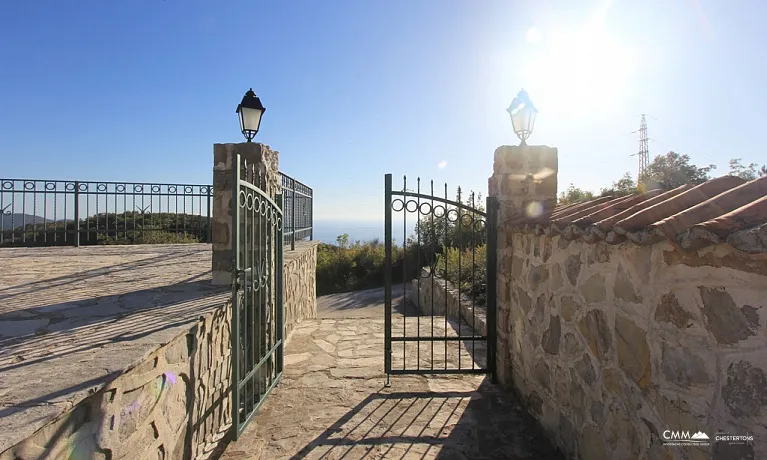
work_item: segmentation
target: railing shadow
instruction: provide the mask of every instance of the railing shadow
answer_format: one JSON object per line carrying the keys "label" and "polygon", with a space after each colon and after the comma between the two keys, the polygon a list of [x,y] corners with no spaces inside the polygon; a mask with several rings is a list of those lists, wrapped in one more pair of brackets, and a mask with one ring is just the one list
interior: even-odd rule
{"label": "railing shadow", "polygon": [[411,392],[375,393],[368,396],[295,454],[291,459],[314,458],[353,459],[369,458],[405,459],[424,458],[453,459],[502,459],[533,458],[541,460],[558,460],[562,458],[552,446],[537,423],[528,416],[512,396],[485,380],[476,391]]}
{"label": "railing shadow", "polygon": [[[51,287],[61,287],[86,281],[95,277],[102,276],[107,269],[111,275],[139,269],[149,266],[170,266],[194,252],[211,252],[202,250],[194,251],[185,250],[172,255],[168,253],[122,263],[113,264],[106,268],[102,267],[85,270],[74,274],[69,274],[51,278],[0,288],[0,300],[8,300],[28,294],[38,294],[40,286]],[[16,248],[9,250],[4,250],[2,254],[4,259],[33,257],[38,258],[62,258],[61,248],[55,248],[51,251],[37,248]],[[102,246],[97,246],[98,256],[125,255],[125,250],[112,250],[108,247]],[[143,253],[156,254],[156,250],[149,248],[131,247],[131,256]],[[87,256],[88,252],[81,252],[82,256]],[[73,250],[82,251],[88,251],[84,248]]]}
{"label": "railing shadow", "polygon": [[186,336],[174,340],[175,344],[187,344],[190,353],[187,360],[176,362],[167,360],[167,349],[161,349],[141,361],[139,366],[121,378],[122,371],[113,372],[106,376],[89,380],[45,395],[35,401],[30,400],[19,406],[2,409],[0,414],[2,418],[46,400],[105,384],[100,390],[91,393],[55,417],[2,452],[4,458],[36,458],[41,459],[78,458],[209,458],[219,443],[230,432],[231,422],[230,389],[228,385],[229,360],[212,352],[228,342],[228,317],[226,309],[220,309],[188,330]]}
{"label": "railing shadow", "polygon": [[[12,317],[18,319],[19,312],[24,312],[31,318],[46,319],[50,321],[46,330],[0,339],[0,369],[4,372],[48,361],[71,354],[92,350],[113,343],[138,341],[158,332],[194,322],[200,314],[223,304],[228,293],[225,289],[211,287],[208,279],[198,279],[202,274],[171,285],[139,290],[117,295],[94,297],[85,301],[53,303],[47,305],[0,314],[0,323]],[[103,312],[90,314],[84,309],[103,308]]]}

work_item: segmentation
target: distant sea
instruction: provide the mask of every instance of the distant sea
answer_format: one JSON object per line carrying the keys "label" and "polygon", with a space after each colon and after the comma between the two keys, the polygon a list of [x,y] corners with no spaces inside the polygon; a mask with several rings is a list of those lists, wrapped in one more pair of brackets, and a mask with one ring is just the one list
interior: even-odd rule
{"label": "distant sea", "polygon": [[[349,241],[353,242],[358,240],[363,242],[375,239],[384,240],[384,223],[383,220],[379,222],[371,221],[315,221],[313,238],[328,244],[336,244],[336,238],[345,233],[349,234]],[[401,242],[404,240],[403,235],[403,222],[400,220],[393,222],[392,236],[396,242]],[[414,233],[415,223],[408,222],[407,234],[410,235]]]}

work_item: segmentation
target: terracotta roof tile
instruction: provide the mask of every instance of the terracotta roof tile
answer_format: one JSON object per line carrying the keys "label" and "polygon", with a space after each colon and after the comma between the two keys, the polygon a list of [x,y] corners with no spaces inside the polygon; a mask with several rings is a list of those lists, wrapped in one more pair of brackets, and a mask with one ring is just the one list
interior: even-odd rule
{"label": "terracotta roof tile", "polygon": [[653,190],[643,193],[620,197],[603,197],[579,203],[555,207],[549,220],[523,223],[525,230],[548,234],[560,234],[568,240],[577,239],[592,242],[603,240],[611,244],[617,244],[627,239],[642,245],[652,244],[666,239],[683,249],[698,249],[707,245],[725,242],[744,252],[758,254],[767,253],[767,175],[750,182],[735,176],[722,176],[696,186],[685,185],[669,191]]}
{"label": "terracotta roof tile", "polygon": [[632,207],[613,216],[596,223],[597,227],[605,232],[611,230],[615,223],[635,214],[645,208],[669,199],[692,187],[688,185],[684,185],[679,187],[659,194],[649,199],[642,201],[640,201]]}
{"label": "terracotta roof tile", "polygon": [[616,231],[622,232],[639,230],[667,217],[680,212],[734,187],[743,183],[744,180],[734,176],[723,176],[709,181],[685,191],[674,197],[645,208],[632,215],[625,218],[615,224]]}
{"label": "terracotta roof tile", "polygon": [[[650,226],[658,228],[668,239],[673,239],[694,226],[717,218],[722,219],[743,207],[747,210],[756,211],[758,200],[767,196],[767,175],[759,179],[744,183],[721,193],[705,201],[655,223]],[[743,222],[744,225],[737,225],[736,230],[761,223],[755,220],[756,216],[749,214],[750,222]],[[762,216],[767,216],[767,212],[762,209]],[[727,231],[724,236],[731,233]]]}

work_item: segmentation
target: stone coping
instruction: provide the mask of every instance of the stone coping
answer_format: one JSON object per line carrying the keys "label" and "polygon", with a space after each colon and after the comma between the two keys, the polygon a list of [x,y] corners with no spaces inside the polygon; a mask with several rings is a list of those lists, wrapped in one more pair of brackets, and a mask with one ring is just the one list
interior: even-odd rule
{"label": "stone coping", "polygon": [[[207,244],[185,245],[139,245],[38,248],[12,248],[0,250],[0,359],[0,452],[25,439],[54,418],[59,416],[181,334],[185,334],[198,318],[227,302],[231,296],[229,286],[211,286],[211,246]],[[285,263],[290,262],[320,242],[297,242],[295,251],[285,250]]]}
{"label": "stone coping", "polygon": [[284,254],[284,262],[287,263],[298,258],[306,252],[318,246],[322,242],[318,240],[311,240],[307,241],[296,242],[295,246],[295,250],[290,250],[288,245],[285,247]]}
{"label": "stone coping", "polygon": [[[423,269],[421,280],[415,279],[411,281],[411,292],[419,292],[415,302],[422,314],[426,315],[430,314],[431,303],[428,299],[436,296],[434,313],[444,315],[457,320],[459,312],[461,319],[472,325],[480,335],[487,335],[487,309],[485,305],[476,304],[470,295],[459,291],[452,282],[440,276],[435,276],[427,269]],[[444,311],[445,291],[447,295],[448,313]],[[434,283],[430,282],[434,278]]]}

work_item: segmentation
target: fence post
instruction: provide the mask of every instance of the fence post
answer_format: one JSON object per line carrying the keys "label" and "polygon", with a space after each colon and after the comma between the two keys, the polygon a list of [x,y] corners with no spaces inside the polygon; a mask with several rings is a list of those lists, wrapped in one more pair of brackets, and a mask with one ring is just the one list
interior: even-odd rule
{"label": "fence post", "polygon": [[486,197],[486,239],[487,243],[486,250],[486,301],[487,357],[487,367],[490,372],[492,383],[498,383],[497,368],[497,287],[498,215],[498,197]]}
{"label": "fence post", "polygon": [[296,186],[296,182],[295,178],[292,178],[292,188],[291,211],[291,226],[292,230],[291,241],[291,250],[295,250],[296,230]]}
{"label": "fence post", "polygon": [[312,192],[312,196],[310,200],[309,201],[309,216],[310,236],[310,241],[313,241],[313,189]]}
{"label": "fence post", "polygon": [[211,203],[213,187],[212,185],[207,188],[208,192],[207,197],[207,243],[212,243],[212,233],[211,210]]}
{"label": "fence post", "polygon": [[79,203],[80,191],[79,182],[75,181],[74,207],[74,247],[80,247],[79,222],[80,218],[79,207]]}

